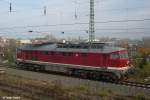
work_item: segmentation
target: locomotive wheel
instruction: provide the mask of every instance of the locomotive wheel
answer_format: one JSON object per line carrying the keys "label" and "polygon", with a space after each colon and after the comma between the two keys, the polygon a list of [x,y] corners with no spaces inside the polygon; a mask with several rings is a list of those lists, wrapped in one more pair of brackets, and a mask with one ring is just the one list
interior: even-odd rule
{"label": "locomotive wheel", "polygon": [[111,74],[113,75],[111,80],[110,81],[114,82],[118,82],[119,80],[119,79],[115,74]]}
{"label": "locomotive wheel", "polygon": [[103,80],[110,82],[116,82],[120,79],[113,73],[104,73],[100,75],[100,79]]}
{"label": "locomotive wheel", "polygon": [[107,81],[111,81],[112,78],[111,77],[109,74],[106,74],[104,77],[105,80]]}
{"label": "locomotive wheel", "polygon": [[126,77],[123,79],[127,80],[129,78],[126,74],[124,77]]}
{"label": "locomotive wheel", "polygon": [[77,70],[73,70],[72,73],[72,75],[76,77],[80,77],[80,72]]}
{"label": "locomotive wheel", "polygon": [[36,71],[40,71],[41,69],[41,67],[37,65],[33,65],[34,67],[35,72]]}
{"label": "locomotive wheel", "polygon": [[87,79],[88,78],[87,73],[88,72],[83,71],[80,75],[82,78]]}
{"label": "locomotive wheel", "polygon": [[121,80],[127,80],[128,78],[128,76],[126,75],[122,75]]}
{"label": "locomotive wheel", "polygon": [[20,68],[21,69],[23,65],[21,63],[17,63],[19,64],[16,64],[16,68]]}
{"label": "locomotive wheel", "polygon": [[100,79],[100,75],[96,72],[94,73],[90,73],[90,79],[100,80],[98,79]]}
{"label": "locomotive wheel", "polygon": [[73,76],[78,77],[84,78],[84,79],[88,78],[88,73],[85,71],[79,70],[76,70],[72,71]]}
{"label": "locomotive wheel", "polygon": [[70,69],[68,69],[67,74],[71,76],[75,75],[74,74],[74,71]]}

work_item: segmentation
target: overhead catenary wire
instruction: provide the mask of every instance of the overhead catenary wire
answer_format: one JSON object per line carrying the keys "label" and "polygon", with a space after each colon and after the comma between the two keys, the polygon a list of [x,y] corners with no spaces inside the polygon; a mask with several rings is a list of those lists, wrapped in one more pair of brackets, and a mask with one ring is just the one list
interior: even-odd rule
{"label": "overhead catenary wire", "polygon": [[[102,11],[118,11],[118,10],[125,10],[128,9],[128,10],[131,10],[131,9],[139,9],[139,8],[150,8],[149,6],[147,6],[146,7],[144,6],[144,7],[143,6],[139,6],[139,7],[126,7],[126,8],[119,8],[119,9],[98,9]],[[83,6],[83,4],[89,4],[89,1],[87,2],[87,0],[84,1],[82,3],[81,1],[79,2],[79,1],[73,0],[73,3],[75,4],[75,7],[78,4],[78,5],[80,4],[81,5]],[[30,10],[42,10],[43,9],[43,7],[34,8],[32,7],[30,8]],[[12,3],[12,1],[8,1],[8,0],[0,0],[0,1],[2,1],[10,5],[10,3]],[[99,0],[97,0],[96,2],[100,2]],[[52,9],[50,8],[48,9],[47,7],[47,10]],[[98,6],[98,7],[101,7],[101,6]],[[24,10],[26,10],[26,8]],[[23,12],[23,10],[21,12]],[[77,10],[77,7],[76,7]],[[102,1],[101,2],[102,2]],[[16,12],[17,12],[17,11]]]}
{"label": "overhead catenary wire", "polygon": [[[98,9],[102,11],[100,12],[105,11],[103,12],[110,11],[114,11],[125,10],[125,12],[128,8],[128,10],[135,9],[133,10],[137,9],[141,8],[139,9],[144,8],[150,8],[150,7],[145,7],[139,6],[141,7],[130,7],[117,9]],[[33,10],[43,10],[43,7],[34,8],[32,7],[30,8],[29,6],[30,11]],[[79,6],[80,3],[76,1],[73,1],[76,7],[75,6],[76,10],[79,9],[77,7],[77,3]],[[27,8],[23,9],[14,11],[17,13],[18,12],[25,12],[22,10],[26,10]],[[3,1],[10,5],[11,2],[12,4],[12,2],[5,0],[0,0],[1,1]],[[51,10],[50,6],[49,8],[47,7],[46,7],[46,10]],[[87,11],[86,11],[87,13],[89,12]],[[77,13],[76,11],[76,16],[77,14]],[[74,12],[73,10],[72,13]],[[8,13],[7,11],[6,13]],[[45,9],[45,8],[44,7],[44,9]],[[81,11],[81,13],[82,13],[82,12]]]}
{"label": "overhead catenary wire", "polygon": [[[22,32],[20,33],[26,33],[30,32],[35,33],[39,33],[52,32],[61,32],[59,33],[64,32],[62,33],[69,32],[76,32],[81,31],[87,33],[88,33],[87,30],[82,29],[84,30],[75,29],[67,30],[69,29],[65,30],[67,29],[61,31],[59,30],[41,30],[31,31],[33,30],[25,31],[27,30],[23,31],[13,31],[15,30],[7,31],[0,31],[2,34],[2,32],[5,33],[11,33],[9,32],[14,33],[20,32],[18,33]],[[146,27],[137,27],[133,28],[127,28],[129,29],[123,28],[96,28],[95,31],[99,30],[104,31],[111,31],[109,30],[113,31],[118,32],[116,31],[120,31],[133,30],[131,31],[140,30],[149,30],[150,28],[150,27],[144,28]]]}
{"label": "overhead catenary wire", "polygon": [[[0,29],[8,29],[6,30],[12,29],[27,28],[38,28],[36,27],[40,28],[45,27],[51,27],[62,26],[66,26],[81,25],[87,25],[90,23],[86,22],[77,22],[75,23],[67,23],[55,24],[51,24],[37,25],[32,25],[20,26],[6,27],[1,27]],[[134,22],[138,22],[149,21],[150,19],[148,18],[144,18],[146,19],[129,19],[115,20],[111,20],[101,21],[97,21],[94,23],[99,24],[102,23],[100,24],[105,23],[119,23]],[[113,29],[108,29],[110,28],[106,29],[101,28],[103,29],[95,29],[97,30],[140,30],[149,29],[147,28],[139,27],[138,28],[134,28],[130,29],[130,28],[125,29],[127,28],[123,29],[122,28],[120,29],[119,28]],[[79,11],[78,13],[76,9],[74,16],[75,14],[75,16],[73,17],[78,18],[78,15]],[[48,12],[47,11],[47,7],[45,11],[45,7],[44,9],[44,14],[46,16]],[[43,9],[44,8],[38,8],[37,11],[39,9]],[[77,31],[82,31],[80,30],[74,30]],[[43,10],[42,11],[42,16],[43,14]],[[18,11],[15,12],[18,13]],[[66,31],[68,30],[63,30]],[[86,30],[81,30],[84,31]],[[32,8],[31,9],[32,11]],[[117,9],[116,10],[117,12]],[[10,11],[11,13],[11,10]]]}
{"label": "overhead catenary wire", "polygon": [[[9,29],[20,28],[24,28],[37,27],[47,27],[52,26],[50,27],[59,26],[66,26],[79,25],[90,24],[87,22],[79,22],[81,23],[78,22],[76,23],[68,23],[58,24],[54,24],[40,25],[36,25],[22,26],[6,27],[1,27],[0,29]],[[131,22],[137,22],[146,21],[150,21],[150,18],[145,18],[147,19],[130,19],[116,20],[100,21],[96,21],[95,23],[99,24],[100,23],[118,23]]]}
{"label": "overhead catenary wire", "polygon": [[10,1],[4,0],[0,0],[0,1],[4,2],[8,4],[10,3]]}

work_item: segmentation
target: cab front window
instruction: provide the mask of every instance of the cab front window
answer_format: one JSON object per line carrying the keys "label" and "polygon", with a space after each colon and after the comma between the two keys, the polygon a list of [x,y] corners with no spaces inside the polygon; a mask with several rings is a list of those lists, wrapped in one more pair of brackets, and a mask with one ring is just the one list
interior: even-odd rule
{"label": "cab front window", "polygon": [[125,52],[123,53],[120,54],[120,59],[129,59],[127,52]]}
{"label": "cab front window", "polygon": [[110,58],[114,60],[119,58],[119,55],[117,54],[111,54],[111,57]]}

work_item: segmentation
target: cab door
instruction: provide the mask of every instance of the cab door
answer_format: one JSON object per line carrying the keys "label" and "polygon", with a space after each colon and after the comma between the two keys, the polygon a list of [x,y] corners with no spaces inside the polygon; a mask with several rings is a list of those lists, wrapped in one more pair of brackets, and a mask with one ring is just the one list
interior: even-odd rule
{"label": "cab door", "polygon": [[107,68],[109,66],[108,62],[109,64],[108,58],[108,54],[103,54],[103,60],[102,58],[103,62],[102,60],[103,64],[103,67]]}
{"label": "cab door", "polygon": [[111,53],[110,56],[109,66],[112,67],[119,67],[120,60],[119,53]]}
{"label": "cab door", "polygon": [[26,52],[24,51],[23,50],[21,56],[22,54],[22,59],[25,60],[26,60]]}

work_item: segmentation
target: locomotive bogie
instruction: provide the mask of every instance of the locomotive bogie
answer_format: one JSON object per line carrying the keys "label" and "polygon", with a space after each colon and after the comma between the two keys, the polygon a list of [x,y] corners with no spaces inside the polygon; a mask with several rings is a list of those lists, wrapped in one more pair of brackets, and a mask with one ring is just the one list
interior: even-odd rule
{"label": "locomotive bogie", "polygon": [[25,69],[36,70],[40,70],[51,71],[63,73],[70,75],[72,75],[79,76],[83,78],[100,79],[104,79],[112,81],[112,80],[116,80],[118,81],[124,79],[124,75],[126,74],[121,71],[123,70],[117,70],[105,68],[94,67],[86,66],[71,65],[67,64],[61,64],[55,63],[43,62],[35,61],[25,60],[17,59],[18,64],[24,68]]}

